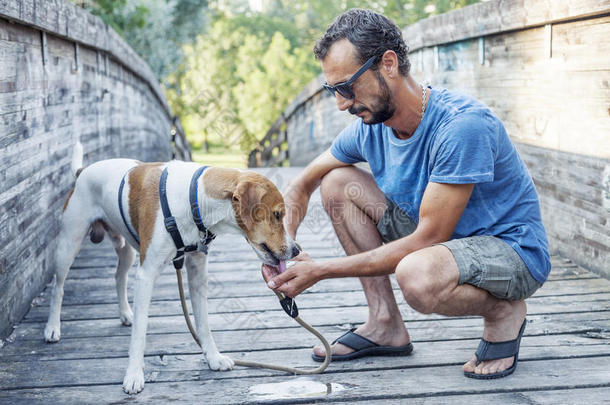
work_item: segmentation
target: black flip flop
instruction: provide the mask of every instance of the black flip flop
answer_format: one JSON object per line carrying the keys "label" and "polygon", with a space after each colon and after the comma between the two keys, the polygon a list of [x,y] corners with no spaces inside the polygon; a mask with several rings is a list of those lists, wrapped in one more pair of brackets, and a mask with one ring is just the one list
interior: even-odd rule
{"label": "black flip flop", "polygon": [[[374,342],[358,334],[354,333],[355,327],[335,340],[332,344],[340,343],[354,350],[355,351],[347,354],[339,355],[333,354],[331,357],[331,361],[344,361],[351,360],[367,356],[405,356],[410,354],[413,350],[413,345],[410,343],[404,346],[381,346]],[[322,362],[325,360],[325,356],[319,356],[315,354],[312,354],[313,361]]]}
{"label": "black flip flop", "polygon": [[517,338],[513,340],[500,342],[489,342],[484,339],[481,340],[475,354],[477,358],[476,366],[485,361],[511,357],[514,356],[514,361],[512,366],[505,370],[490,374],[477,374],[473,372],[468,372],[464,371],[464,376],[475,379],[495,379],[505,377],[513,373],[517,367],[520,344],[521,340],[526,324],[526,320],[524,320]]}

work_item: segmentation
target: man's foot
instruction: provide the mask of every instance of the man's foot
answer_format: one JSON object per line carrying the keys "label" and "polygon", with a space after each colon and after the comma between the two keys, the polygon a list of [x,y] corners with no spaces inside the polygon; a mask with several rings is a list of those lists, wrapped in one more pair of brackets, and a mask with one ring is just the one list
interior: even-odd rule
{"label": "man's foot", "polygon": [[[483,334],[483,338],[490,342],[501,342],[515,339],[518,337],[520,328],[525,318],[527,310],[525,301],[501,301],[493,317],[485,318],[485,328]],[[509,368],[513,365],[515,356],[494,360],[484,361],[477,365],[477,359],[474,355],[472,359],[463,365],[463,370],[467,372],[484,375],[500,372]]]}
{"label": "man's foot", "polygon": [[[405,346],[410,343],[410,336],[401,319],[400,321],[383,324],[383,328],[379,323],[374,324],[370,321],[357,328],[354,332],[361,336],[366,338],[376,343],[381,346],[391,346],[396,347]],[[338,343],[331,346],[333,355],[342,355],[354,352],[354,349]],[[313,348],[313,353],[323,358],[326,354],[324,346],[318,345]]]}

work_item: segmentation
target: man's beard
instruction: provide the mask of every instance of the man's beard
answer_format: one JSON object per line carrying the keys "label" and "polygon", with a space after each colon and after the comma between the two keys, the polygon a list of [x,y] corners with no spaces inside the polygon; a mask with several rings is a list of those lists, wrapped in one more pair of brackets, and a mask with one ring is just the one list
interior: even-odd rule
{"label": "man's beard", "polygon": [[354,115],[364,111],[371,111],[371,118],[367,120],[363,119],[363,123],[370,125],[382,123],[390,119],[395,114],[395,107],[392,102],[390,92],[387,83],[379,71],[374,71],[375,75],[379,84],[381,93],[378,98],[378,101],[374,107],[374,111],[363,106],[358,108],[352,107],[347,110]]}

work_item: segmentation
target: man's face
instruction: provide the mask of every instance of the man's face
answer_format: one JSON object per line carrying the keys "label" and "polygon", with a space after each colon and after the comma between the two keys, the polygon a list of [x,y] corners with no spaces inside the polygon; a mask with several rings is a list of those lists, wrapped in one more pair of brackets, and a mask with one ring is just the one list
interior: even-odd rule
{"label": "man's face", "polygon": [[[347,109],[351,114],[359,116],[367,124],[375,124],[385,122],[393,116],[395,109],[388,84],[379,70],[368,70],[353,83],[352,87],[355,97],[351,99],[345,99],[337,91],[335,95],[338,108],[343,111]],[[355,47],[345,38],[333,44],[326,56],[321,63],[326,82],[331,85],[347,81],[361,66],[355,55]]]}

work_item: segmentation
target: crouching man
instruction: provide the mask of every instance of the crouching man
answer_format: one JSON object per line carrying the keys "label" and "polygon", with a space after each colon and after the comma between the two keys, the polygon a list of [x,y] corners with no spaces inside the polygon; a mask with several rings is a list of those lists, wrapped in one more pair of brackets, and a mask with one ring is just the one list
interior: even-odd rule
{"label": "crouching man", "polygon": [[[332,361],[349,360],[368,355],[406,355],[412,351],[410,337],[395,301],[388,275],[394,273],[407,303],[418,312],[454,316],[479,315],[484,319],[483,337],[475,355],[463,365],[464,375],[474,378],[498,378],[511,374],[516,368],[520,340],[525,326],[526,300],[544,283],[550,270],[547,239],[541,220],[538,197],[531,178],[499,119],[483,104],[464,94],[424,86],[411,77],[406,45],[397,26],[385,17],[370,11],[354,9],[340,15],[316,44],[314,51],[321,64],[326,81],[324,86],[336,99],[337,107],[360,117],[339,134],[329,150],[317,157],[290,186],[285,195],[287,230],[293,238],[305,215],[310,195],[320,185],[323,203],[347,256],[325,261],[312,261],[303,253],[299,262],[280,275],[268,266],[263,269],[269,287],[294,297],[321,279],[343,277],[360,277],[369,308],[369,317],[365,324],[337,339],[332,347]],[[314,347],[313,358],[321,361],[325,354],[323,347]],[[372,174],[354,166],[356,162],[369,162]]]}

